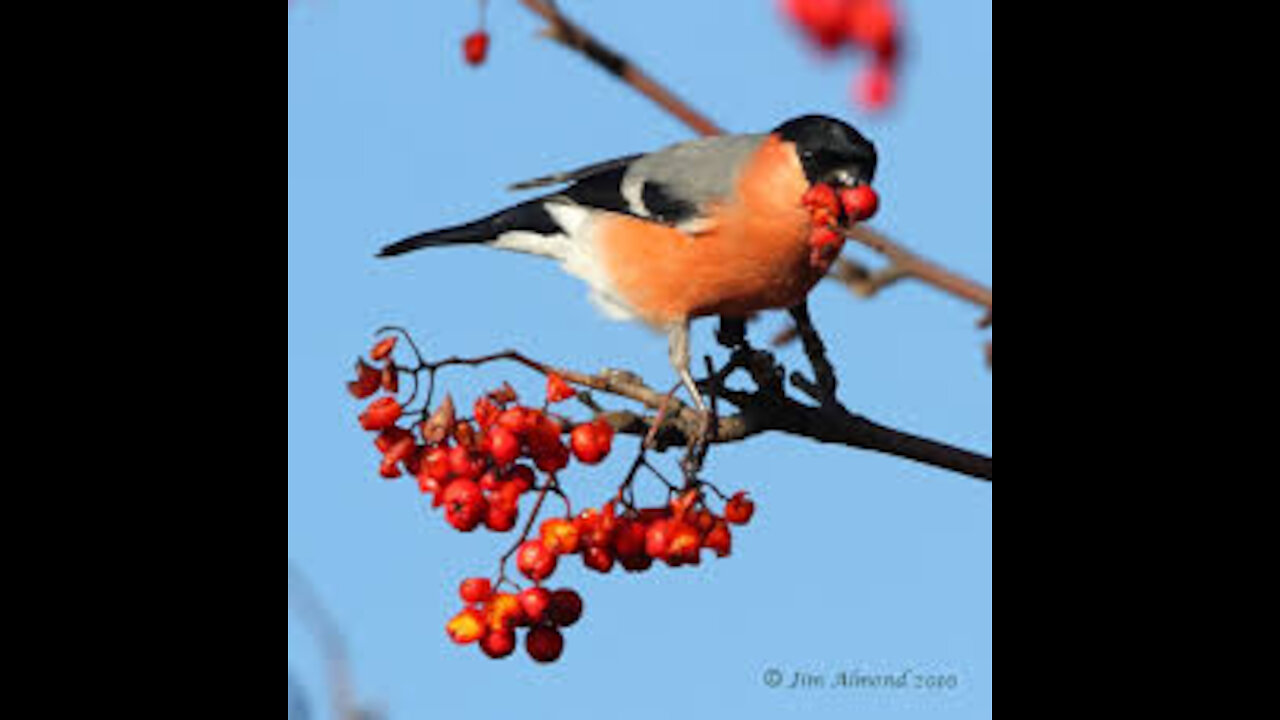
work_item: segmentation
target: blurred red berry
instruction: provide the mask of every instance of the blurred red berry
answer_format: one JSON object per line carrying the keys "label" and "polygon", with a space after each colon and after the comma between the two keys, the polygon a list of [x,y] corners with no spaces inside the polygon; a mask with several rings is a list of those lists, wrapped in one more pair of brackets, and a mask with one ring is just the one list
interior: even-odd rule
{"label": "blurred red berry", "polygon": [[483,64],[487,58],[490,42],[490,35],[482,29],[467,36],[464,41],[464,57],[467,63],[473,66],[478,66]]}
{"label": "blurred red berry", "polygon": [[870,108],[877,110],[883,109],[891,103],[894,91],[894,79],[893,72],[887,65],[877,64],[864,72],[858,81],[857,90],[859,99]]}

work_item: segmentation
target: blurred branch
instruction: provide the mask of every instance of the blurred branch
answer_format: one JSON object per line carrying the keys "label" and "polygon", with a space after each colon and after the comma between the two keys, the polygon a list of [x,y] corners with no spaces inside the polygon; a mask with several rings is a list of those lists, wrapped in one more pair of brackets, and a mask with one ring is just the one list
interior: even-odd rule
{"label": "blurred branch", "polygon": [[344,640],[335,623],[309,582],[290,560],[289,565],[289,607],[317,641],[327,670],[331,706],[334,718],[338,720],[367,720],[372,716],[357,705],[352,674]]}
{"label": "blurred branch", "polygon": [[289,720],[309,720],[310,714],[304,691],[296,680],[292,671],[290,671],[288,677],[288,691],[289,695],[288,706],[289,708],[288,713]]}
{"label": "blurred branch", "polygon": [[548,23],[544,35],[581,55],[610,74],[614,76],[657,104],[664,110],[702,135],[717,135],[723,132],[718,126],[692,107],[664,85],[655,80],[629,60],[569,19],[560,11],[556,3],[550,0],[521,0],[523,5]]}

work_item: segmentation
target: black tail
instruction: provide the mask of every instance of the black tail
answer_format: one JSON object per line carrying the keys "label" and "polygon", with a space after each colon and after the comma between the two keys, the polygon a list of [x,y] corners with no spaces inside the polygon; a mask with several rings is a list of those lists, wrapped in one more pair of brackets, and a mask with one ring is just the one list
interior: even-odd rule
{"label": "black tail", "polygon": [[380,252],[378,257],[385,258],[394,257],[426,248],[465,244],[480,244],[496,241],[504,232],[523,231],[549,235],[563,232],[545,208],[543,200],[539,199],[510,208],[478,221],[414,236],[385,247]]}

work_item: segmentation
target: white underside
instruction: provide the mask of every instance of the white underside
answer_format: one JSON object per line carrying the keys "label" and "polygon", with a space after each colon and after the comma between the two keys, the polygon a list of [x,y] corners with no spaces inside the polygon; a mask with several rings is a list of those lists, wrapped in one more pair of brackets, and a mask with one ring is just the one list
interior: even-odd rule
{"label": "white underside", "polygon": [[558,203],[547,203],[546,208],[558,225],[565,229],[565,234],[547,235],[522,231],[506,233],[498,237],[492,244],[494,248],[544,257],[559,261],[566,272],[583,280],[590,288],[589,299],[608,318],[620,321],[634,320],[636,315],[625,303],[613,293],[610,281],[600,261],[593,236],[594,220],[598,212],[578,206]]}

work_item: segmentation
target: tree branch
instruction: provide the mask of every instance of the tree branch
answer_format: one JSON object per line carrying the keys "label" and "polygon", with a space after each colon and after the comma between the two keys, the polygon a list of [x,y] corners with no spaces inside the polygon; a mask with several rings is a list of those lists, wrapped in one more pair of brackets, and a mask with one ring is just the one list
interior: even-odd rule
{"label": "tree branch", "polygon": [[[842,259],[832,276],[861,297],[868,298],[905,279],[914,279],[941,291],[990,311],[993,304],[993,291],[899,245],[880,232],[864,226],[848,231],[847,236],[888,258],[891,264],[883,270],[873,273],[851,261]],[[521,0],[523,5],[548,23],[547,36],[581,55],[652,101],[696,132],[705,136],[723,134],[721,128],[682,99],[677,94],[642,71],[636,65],[564,15],[552,0]]]}
{"label": "tree branch", "polygon": [[587,59],[654,102],[667,112],[701,135],[719,135],[724,131],[662,84],[652,78],[629,60],[569,19],[561,12],[555,3],[548,0],[521,0],[522,4],[532,12],[543,18],[548,24],[545,35],[572,50],[579,52]]}
{"label": "tree branch", "polygon": [[[716,395],[739,409],[737,414],[720,418],[707,441],[715,446],[740,442],[772,431],[822,442],[885,454],[952,471],[986,481],[992,481],[992,458],[879,424],[849,411],[816,386],[811,391],[819,396],[819,406],[809,406],[787,396],[779,377],[786,376],[771,353],[743,348],[717,376],[717,383],[723,383],[735,369],[747,370],[757,388],[752,392],[721,388]],[[605,411],[598,413],[620,433],[650,439],[656,451],[688,446],[703,430],[705,419],[701,413],[681,401],[646,384],[642,378],[628,371],[611,369],[592,374],[539,362],[515,350],[468,358],[456,357],[432,363],[423,362],[417,371],[437,372],[445,367],[475,367],[500,362],[511,362],[543,375],[554,374],[578,386],[635,402],[651,412]],[[593,400],[587,399],[588,407],[599,408]]]}

